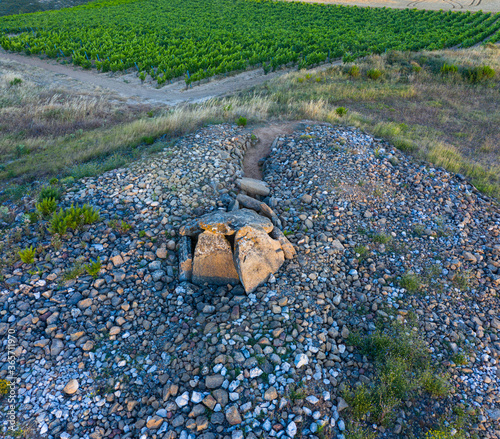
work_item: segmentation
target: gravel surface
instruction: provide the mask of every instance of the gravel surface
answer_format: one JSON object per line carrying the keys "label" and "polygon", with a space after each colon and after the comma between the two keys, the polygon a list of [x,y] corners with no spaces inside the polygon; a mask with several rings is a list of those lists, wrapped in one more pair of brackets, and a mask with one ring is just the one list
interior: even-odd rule
{"label": "gravel surface", "polygon": [[[413,324],[428,344],[433,359],[449,371],[453,390],[445,400],[422,399],[402,406],[390,427],[374,426],[378,437],[405,437],[419,428],[419,422],[461,402],[477,407],[478,418],[469,434],[492,438],[500,437],[499,301],[500,277],[500,208],[491,200],[481,195],[461,177],[410,160],[389,145],[355,129],[316,125],[278,139],[264,165],[264,178],[272,192],[265,200],[279,216],[285,233],[299,253],[253,293],[247,295],[241,286],[209,288],[178,281],[178,227],[205,213],[230,206],[238,193],[236,180],[242,176],[242,160],[251,138],[243,129],[224,125],[207,127],[178,141],[150,159],[92,178],[77,181],[65,192],[61,205],[88,203],[100,209],[101,221],[62,238],[59,247],[40,223],[22,225],[23,211],[16,211],[16,223],[4,236],[9,247],[35,246],[41,250],[30,266],[19,261],[4,267],[0,298],[0,379],[8,378],[7,343],[15,338],[16,424],[48,438],[285,438],[344,437],[348,418],[342,391],[347,385],[369,384],[374,379],[374,366],[347,342],[351,332],[372,333],[379,322],[404,321],[414,314]],[[69,281],[69,270],[99,257],[103,265],[96,279],[84,273]],[[400,281],[411,272],[419,282],[415,291],[407,291]],[[466,355],[466,365],[453,364],[456,352]]]}

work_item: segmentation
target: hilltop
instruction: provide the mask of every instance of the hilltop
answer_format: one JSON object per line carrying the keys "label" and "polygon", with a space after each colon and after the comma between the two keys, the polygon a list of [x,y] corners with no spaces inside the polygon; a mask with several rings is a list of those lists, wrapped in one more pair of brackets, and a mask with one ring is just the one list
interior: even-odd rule
{"label": "hilltop", "polygon": [[[500,437],[500,130],[500,23],[494,14],[391,10],[248,1],[208,0],[204,17],[195,1],[102,0],[89,7],[0,19],[0,267],[0,435],[25,438],[282,439],[494,439]],[[170,76],[158,69],[167,53]],[[218,47],[205,56],[201,48]]]}

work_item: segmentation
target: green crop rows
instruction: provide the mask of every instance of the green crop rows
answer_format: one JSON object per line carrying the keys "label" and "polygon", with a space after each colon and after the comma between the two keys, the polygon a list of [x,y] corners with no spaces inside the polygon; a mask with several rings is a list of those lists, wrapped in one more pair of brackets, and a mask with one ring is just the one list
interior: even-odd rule
{"label": "green crop rows", "polygon": [[31,54],[44,54],[52,58],[63,57],[84,68],[96,68],[100,71],[122,71],[132,68],[137,69],[141,78],[149,74],[161,84],[183,76],[188,84],[205,78],[262,65],[266,73],[285,65],[296,65],[300,68],[307,67],[332,59],[342,58],[349,61],[370,53],[382,53],[387,50],[408,50],[437,49],[459,45],[471,46],[498,32],[500,28],[500,14],[451,12],[348,7],[317,4],[279,2],[263,0],[98,0],[86,5],[68,9],[0,18],[0,43],[4,49]]}

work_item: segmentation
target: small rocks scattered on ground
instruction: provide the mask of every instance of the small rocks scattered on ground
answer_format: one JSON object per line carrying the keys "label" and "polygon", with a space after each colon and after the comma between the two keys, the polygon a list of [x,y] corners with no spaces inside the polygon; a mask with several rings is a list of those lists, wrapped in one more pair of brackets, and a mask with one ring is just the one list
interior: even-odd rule
{"label": "small rocks scattered on ground", "polygon": [[[500,279],[500,211],[498,205],[475,190],[459,176],[410,160],[387,144],[355,129],[317,125],[278,139],[264,167],[265,193],[245,186],[241,165],[251,138],[240,129],[225,125],[208,127],[185,137],[153,158],[76,183],[65,193],[62,205],[89,203],[100,210],[101,221],[64,237],[58,243],[37,224],[20,226],[9,231],[16,246],[39,248],[34,264],[15,263],[5,268],[0,297],[0,379],[8,377],[7,338],[14,331],[16,343],[17,422],[48,438],[281,438],[316,438],[327,428],[331,437],[344,438],[349,408],[341,393],[347,385],[369,384],[374,378],[374,366],[347,342],[351,331],[374,332],[376,321],[406,320],[410,313],[418,316],[418,329],[428,343],[434,360],[450,367],[453,391],[448,404],[467,403],[480,412],[473,432],[484,438],[500,437],[499,299]],[[228,211],[237,201],[241,208],[252,202],[255,210],[270,208],[276,215],[273,225],[294,244],[289,252],[295,252],[267,282],[248,295],[242,285],[198,286],[179,278],[180,227],[214,210]],[[394,428],[373,430],[380,437],[403,437],[421,420],[433,415],[446,401],[403,405]],[[95,279],[84,272],[70,277],[76,266],[99,258],[103,266]],[[468,360],[462,366],[453,362],[460,353]],[[401,279],[409,275],[416,285],[402,284]]]}

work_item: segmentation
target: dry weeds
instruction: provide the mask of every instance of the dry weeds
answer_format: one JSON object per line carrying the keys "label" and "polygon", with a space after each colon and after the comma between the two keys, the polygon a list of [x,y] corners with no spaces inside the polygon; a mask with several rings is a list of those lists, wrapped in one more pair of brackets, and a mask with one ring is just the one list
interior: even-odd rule
{"label": "dry weeds", "polygon": [[[119,103],[91,94],[87,95],[53,90],[40,90],[25,79],[18,85],[9,85],[14,78],[4,75],[0,78],[2,101],[0,108],[0,183],[23,183],[44,177],[72,175],[76,177],[95,174],[122,165],[148,150],[145,146],[160,138],[149,150],[157,150],[164,147],[169,140],[209,123],[233,122],[240,116],[247,117],[248,123],[307,119],[358,126],[390,141],[400,149],[466,176],[480,189],[491,195],[500,196],[500,113],[499,106],[500,50],[495,47],[413,54],[389,53],[383,56],[371,56],[358,63],[360,77],[351,77],[348,72],[350,65],[323,70],[314,70],[289,73],[253,90],[228,98],[210,100],[202,103],[155,110],[154,114],[128,108]],[[495,77],[474,85],[460,74],[442,75],[439,68],[445,63],[458,65],[464,71],[476,66],[490,65],[497,72]],[[383,72],[382,77],[375,81],[367,78],[366,72],[374,67]],[[347,108],[348,114],[340,117],[336,110],[340,106]],[[21,120],[19,130],[14,129],[13,120]],[[23,108],[30,116],[22,117]]]}

